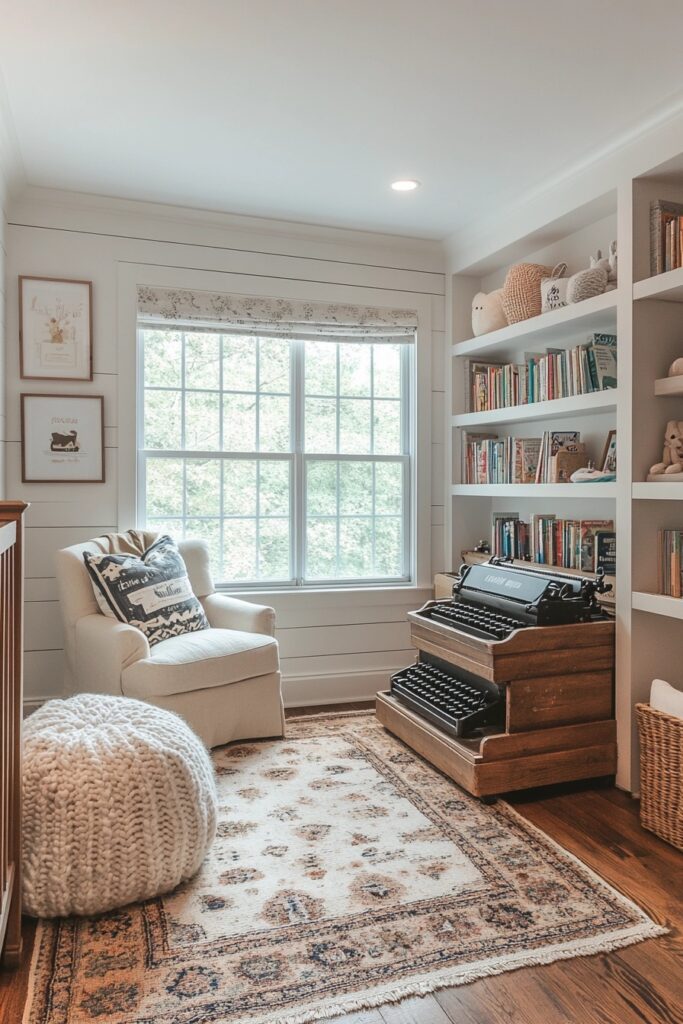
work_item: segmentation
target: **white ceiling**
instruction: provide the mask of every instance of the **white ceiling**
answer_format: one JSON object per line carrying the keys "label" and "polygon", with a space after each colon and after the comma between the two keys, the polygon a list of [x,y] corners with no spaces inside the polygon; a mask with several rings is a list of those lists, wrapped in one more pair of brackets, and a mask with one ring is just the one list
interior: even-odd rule
{"label": "white ceiling", "polygon": [[[598,151],[678,99],[683,87],[683,3],[676,0],[364,0],[21,0],[0,0],[0,67],[28,184],[276,218],[439,238],[542,185]],[[396,177],[417,177],[424,185],[416,194],[393,194],[388,185]]]}

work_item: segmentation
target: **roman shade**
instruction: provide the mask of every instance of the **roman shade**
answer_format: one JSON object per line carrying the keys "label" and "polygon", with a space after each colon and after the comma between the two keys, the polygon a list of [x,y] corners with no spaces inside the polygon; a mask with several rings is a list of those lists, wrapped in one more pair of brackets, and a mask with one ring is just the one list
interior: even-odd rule
{"label": "roman shade", "polygon": [[171,322],[185,330],[189,329],[265,337],[298,338],[336,341],[413,343],[418,323],[416,310],[387,307],[324,303],[160,287],[138,286],[138,320],[142,326]]}

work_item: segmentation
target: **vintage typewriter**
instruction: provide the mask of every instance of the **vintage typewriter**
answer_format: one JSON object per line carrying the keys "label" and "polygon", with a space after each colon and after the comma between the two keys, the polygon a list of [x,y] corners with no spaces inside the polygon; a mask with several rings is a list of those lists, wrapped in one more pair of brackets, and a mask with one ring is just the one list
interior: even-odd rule
{"label": "vintage typewriter", "polygon": [[419,613],[424,617],[470,635],[488,640],[503,640],[516,630],[528,627],[564,625],[605,619],[595,595],[611,590],[611,585],[604,582],[602,570],[595,579],[566,574],[553,570],[525,569],[511,565],[508,560],[493,556],[487,563],[473,565],[463,565],[455,582],[451,601],[429,602]]}
{"label": "vintage typewriter", "polygon": [[504,713],[504,698],[496,685],[475,677],[435,658],[424,656],[423,660],[394,674],[391,679],[391,694],[401,702],[451,735],[458,737],[467,736],[479,728],[502,720]]}

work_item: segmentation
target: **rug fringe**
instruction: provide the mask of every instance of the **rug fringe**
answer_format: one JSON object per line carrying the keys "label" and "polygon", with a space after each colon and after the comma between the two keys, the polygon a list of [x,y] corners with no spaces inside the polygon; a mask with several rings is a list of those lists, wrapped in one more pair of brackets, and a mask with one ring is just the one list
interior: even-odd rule
{"label": "rug fringe", "polygon": [[[378,990],[329,1003],[324,1003],[290,1015],[269,1017],[266,1024],[306,1024],[388,1004],[394,1004],[411,997],[427,995],[442,989],[470,984],[485,977],[491,977],[526,967],[543,966],[557,961],[612,952],[651,938],[656,938],[669,933],[669,929],[649,920],[626,933],[616,934],[610,938],[603,936],[571,943],[564,947],[553,947],[533,953],[527,953],[486,964],[481,962],[465,970],[448,971],[438,975],[429,976],[385,990]],[[222,1024],[250,1024],[246,1018],[237,1021],[226,1018]]]}

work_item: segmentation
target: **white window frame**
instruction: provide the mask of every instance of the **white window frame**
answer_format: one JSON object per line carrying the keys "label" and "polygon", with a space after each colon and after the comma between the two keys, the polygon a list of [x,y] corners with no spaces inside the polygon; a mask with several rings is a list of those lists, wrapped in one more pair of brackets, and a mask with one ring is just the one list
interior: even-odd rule
{"label": "white window frame", "polygon": [[[169,321],[138,323],[136,334],[136,403],[137,523],[145,525],[146,463],[149,458],[269,461],[286,461],[290,466],[290,566],[294,573],[289,579],[223,580],[216,583],[218,590],[233,591],[237,589],[247,591],[279,590],[354,589],[414,585],[416,577],[416,563],[413,495],[415,471],[415,381],[416,369],[413,344],[401,344],[401,453],[396,455],[321,453],[304,451],[305,397],[305,385],[305,339],[291,339],[290,380],[290,451],[286,453],[247,451],[144,449],[144,362],[143,330],[166,330],[185,334],[183,326]],[[309,463],[321,461],[387,463],[400,464],[403,470],[402,551],[403,574],[392,577],[367,577],[306,579],[306,493],[306,481]],[[159,387],[151,390],[174,390],[181,394],[181,415],[184,419],[184,395],[186,391],[213,391],[217,389],[186,389],[183,363],[180,387],[168,389]],[[337,364],[337,387],[335,394],[319,397],[354,400],[354,396],[344,396],[339,394],[339,358]],[[221,357],[218,389],[220,394],[240,393],[223,389],[223,361]],[[221,486],[218,518],[224,521],[223,491]],[[203,519],[201,515],[187,516],[185,508],[180,519]],[[374,399],[374,372],[371,376],[371,399]],[[222,424],[223,404],[221,400],[219,414]],[[337,550],[339,546],[339,532],[337,528]],[[258,391],[259,397],[270,393]],[[323,339],[332,344],[335,338]],[[221,334],[216,327],[211,333]],[[374,431],[374,417],[370,428]]]}

